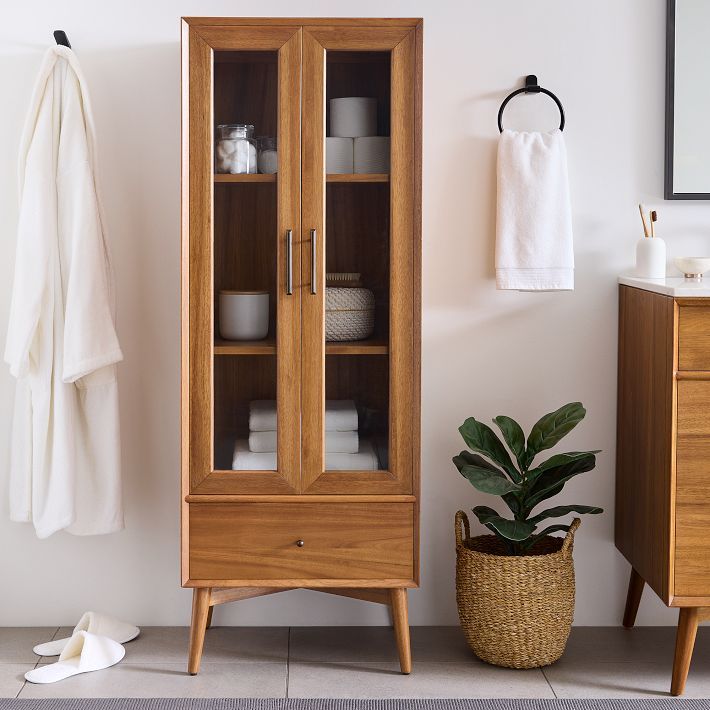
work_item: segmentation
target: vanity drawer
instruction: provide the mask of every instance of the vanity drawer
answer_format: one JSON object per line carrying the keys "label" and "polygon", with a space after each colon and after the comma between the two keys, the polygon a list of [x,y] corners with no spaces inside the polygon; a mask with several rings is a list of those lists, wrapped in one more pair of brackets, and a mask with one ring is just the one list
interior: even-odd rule
{"label": "vanity drawer", "polygon": [[279,580],[286,583],[290,580],[412,580],[414,575],[414,507],[412,503],[376,503],[322,502],[274,503],[249,502],[245,503],[191,503],[189,515],[189,575],[191,580],[249,580],[258,581]]}
{"label": "vanity drawer", "polygon": [[680,306],[679,311],[679,329],[678,342],[679,370],[710,370],[710,306]]}

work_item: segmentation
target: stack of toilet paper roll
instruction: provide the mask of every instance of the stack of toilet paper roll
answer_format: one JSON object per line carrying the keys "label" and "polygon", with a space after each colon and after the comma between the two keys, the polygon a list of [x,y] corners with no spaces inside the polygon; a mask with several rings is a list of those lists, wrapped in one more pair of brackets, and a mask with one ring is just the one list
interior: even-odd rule
{"label": "stack of toilet paper roll", "polygon": [[330,136],[326,138],[326,173],[388,173],[390,169],[390,137],[377,136],[377,102],[376,98],[358,97],[330,99]]}

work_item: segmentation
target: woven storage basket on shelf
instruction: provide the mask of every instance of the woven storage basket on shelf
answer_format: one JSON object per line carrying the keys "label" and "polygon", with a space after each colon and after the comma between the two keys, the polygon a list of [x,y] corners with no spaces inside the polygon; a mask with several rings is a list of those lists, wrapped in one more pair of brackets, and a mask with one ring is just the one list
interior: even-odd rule
{"label": "woven storage basket on shelf", "polygon": [[374,330],[374,319],[375,301],[374,294],[368,289],[363,288],[333,287],[327,287],[325,291],[325,341],[348,341],[365,339],[371,336]]}
{"label": "woven storage basket on shelf", "polygon": [[578,518],[574,519],[565,538],[546,537],[535,545],[533,554],[518,556],[505,556],[503,542],[493,535],[470,537],[469,519],[463,511],[458,511],[455,518],[457,563],[456,570],[456,594],[460,622],[469,645],[479,659],[494,665],[513,668],[532,668],[548,665],[558,660],[564,651],[573,621],[575,594],[575,581],[572,555],[574,534],[580,523]]}

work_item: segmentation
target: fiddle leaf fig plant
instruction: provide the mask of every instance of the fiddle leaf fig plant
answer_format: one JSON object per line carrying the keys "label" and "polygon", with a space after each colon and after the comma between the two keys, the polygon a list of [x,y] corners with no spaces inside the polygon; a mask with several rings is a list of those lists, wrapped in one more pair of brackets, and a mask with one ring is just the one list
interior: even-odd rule
{"label": "fiddle leaf fig plant", "polygon": [[480,505],[472,509],[480,522],[504,542],[508,555],[520,555],[530,550],[540,539],[554,532],[569,530],[569,524],[556,523],[538,530],[538,526],[544,521],[573,513],[586,514],[598,514],[604,511],[599,507],[584,505],[564,505],[554,506],[533,514],[538,505],[561,492],[566,482],[575,476],[595,468],[598,450],[555,454],[546,460],[533,465],[538,454],[555,446],[585,417],[586,411],[580,402],[571,402],[542,417],[532,428],[527,438],[519,424],[508,416],[498,416],[493,419],[504,441],[488,426],[470,417],[458,428],[469,450],[462,451],[452,459],[460,473],[479,491],[500,497],[512,514],[512,519],[504,517],[491,507]]}

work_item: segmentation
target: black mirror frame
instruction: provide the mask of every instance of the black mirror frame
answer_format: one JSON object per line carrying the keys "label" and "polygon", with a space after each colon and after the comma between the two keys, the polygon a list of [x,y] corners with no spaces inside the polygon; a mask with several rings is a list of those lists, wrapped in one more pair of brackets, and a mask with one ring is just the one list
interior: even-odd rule
{"label": "black mirror frame", "polygon": [[664,200],[710,200],[710,193],[682,193],[674,192],[673,184],[674,132],[674,84],[675,62],[675,32],[676,0],[668,0],[667,7],[666,36],[666,84],[665,129],[665,159],[664,182]]}

